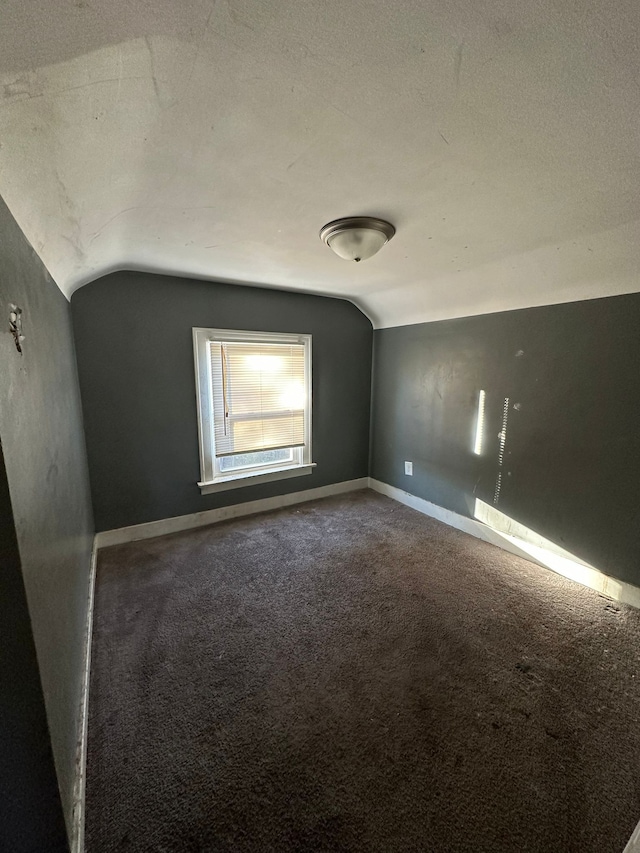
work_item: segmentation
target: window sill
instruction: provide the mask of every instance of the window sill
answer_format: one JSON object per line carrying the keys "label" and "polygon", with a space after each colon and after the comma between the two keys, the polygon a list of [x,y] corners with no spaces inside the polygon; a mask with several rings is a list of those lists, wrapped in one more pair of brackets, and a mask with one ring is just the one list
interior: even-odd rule
{"label": "window sill", "polygon": [[238,488],[253,485],[311,474],[317,464],[311,463],[273,471],[251,474],[246,473],[233,475],[219,480],[207,482],[198,482],[201,494],[209,494]]}

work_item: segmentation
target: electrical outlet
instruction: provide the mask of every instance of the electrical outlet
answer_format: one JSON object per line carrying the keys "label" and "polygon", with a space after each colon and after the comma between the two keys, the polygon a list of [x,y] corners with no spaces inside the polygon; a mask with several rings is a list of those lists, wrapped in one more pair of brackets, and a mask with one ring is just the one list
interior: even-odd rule
{"label": "electrical outlet", "polygon": [[413,463],[410,461],[405,461],[404,465],[405,467],[405,475],[409,475],[412,476],[413,474]]}

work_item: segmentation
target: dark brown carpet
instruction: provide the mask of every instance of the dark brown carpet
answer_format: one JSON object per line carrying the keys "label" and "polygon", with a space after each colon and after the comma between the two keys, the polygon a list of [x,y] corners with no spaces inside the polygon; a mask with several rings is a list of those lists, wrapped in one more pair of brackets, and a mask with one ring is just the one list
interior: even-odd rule
{"label": "dark brown carpet", "polygon": [[114,851],[420,851],[621,853],[640,815],[639,613],[368,491],[103,551],[99,558],[90,709],[87,806],[87,853]]}

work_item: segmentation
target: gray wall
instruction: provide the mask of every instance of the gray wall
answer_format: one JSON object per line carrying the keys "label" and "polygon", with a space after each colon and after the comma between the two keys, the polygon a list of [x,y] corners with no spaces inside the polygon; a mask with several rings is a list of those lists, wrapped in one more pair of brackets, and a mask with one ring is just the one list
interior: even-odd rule
{"label": "gray wall", "polygon": [[35,650],[25,592],[2,451],[0,446],[0,650],[0,756],[0,799],[3,817],[0,823],[0,850],[16,853],[31,853],[37,851],[68,851],[64,820],[57,783]]}
{"label": "gray wall", "polygon": [[[640,294],[375,331],[374,340],[371,476],[464,515],[472,516],[475,497],[493,505],[499,462],[499,445],[504,399],[509,398],[502,484],[497,509],[610,575],[640,585]],[[479,389],[487,391],[484,451],[480,457],[472,452]],[[414,461],[414,477],[404,476],[404,460]]]}
{"label": "gray wall", "polygon": [[[367,476],[372,328],[367,318],[351,302],[282,291],[123,271],[104,277],[78,290],[71,299],[83,404],[94,511],[98,531],[206,510]],[[196,484],[200,477],[192,336],[192,326],[313,334],[313,458],[318,466],[311,475],[202,496]]]}
{"label": "gray wall", "polygon": [[[81,409],[69,306],[4,205],[0,202],[0,417],[0,433],[23,575],[59,784],[68,827],[70,826],[77,740],[77,726],[82,684],[83,649],[93,529]],[[23,310],[24,340],[22,356],[17,352],[9,327],[9,303],[17,303]]]}

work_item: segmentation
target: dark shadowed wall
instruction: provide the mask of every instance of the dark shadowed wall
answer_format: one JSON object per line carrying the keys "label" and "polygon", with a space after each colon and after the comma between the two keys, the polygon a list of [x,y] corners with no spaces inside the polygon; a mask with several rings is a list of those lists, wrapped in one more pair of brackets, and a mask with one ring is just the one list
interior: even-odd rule
{"label": "dark shadowed wall", "polygon": [[[21,564],[61,796],[68,828],[70,828],[83,668],[84,640],[93,530],[80,400],[69,306],[4,205],[0,202],[0,419],[0,433]],[[24,339],[21,355],[16,349],[9,327],[10,303],[17,303],[22,309]]]}
{"label": "dark shadowed wall", "polygon": [[47,724],[45,708],[23,581],[3,456],[0,447],[0,650],[0,756],[0,798],[3,818],[0,822],[0,850],[16,853],[31,853],[35,851],[68,851],[64,821]]}
{"label": "dark shadowed wall", "polygon": [[[98,530],[106,530],[297,491],[368,476],[368,451],[372,328],[369,321],[351,302],[290,292],[201,281],[137,272],[120,272],[105,277],[78,290],[71,299],[82,394],[94,511]],[[192,327],[206,327],[313,334],[313,460],[318,465],[311,475],[202,496],[196,484],[200,477],[192,334]]]}
{"label": "dark shadowed wall", "polygon": [[[497,509],[608,574],[640,586],[640,294],[375,331],[374,343],[371,477],[472,518],[476,497]],[[480,456],[473,453],[479,390],[487,392],[483,448]],[[507,397],[504,447],[500,466],[500,440]],[[404,460],[413,461],[414,477],[404,475]]]}

